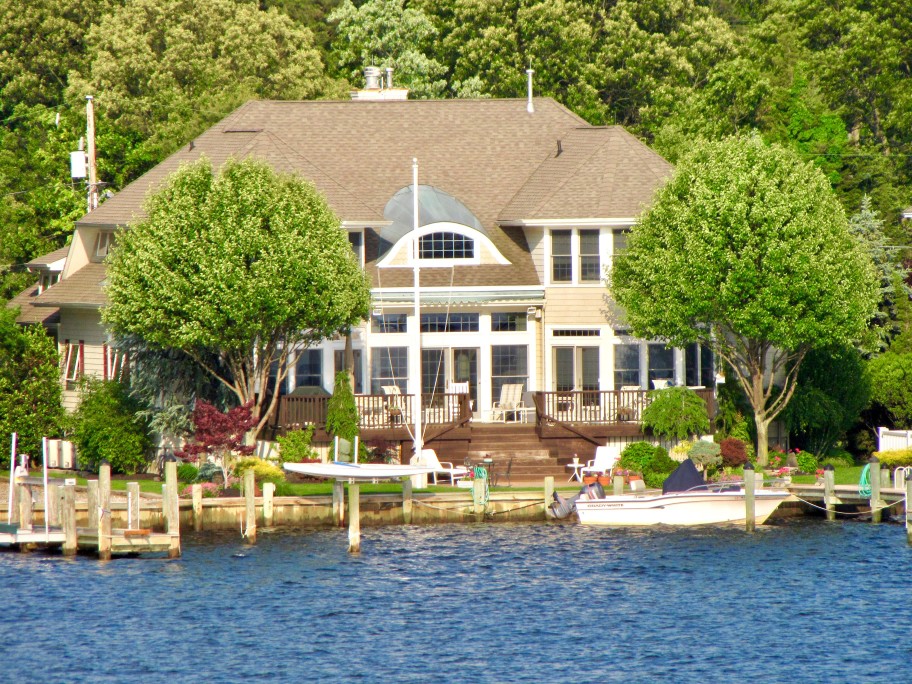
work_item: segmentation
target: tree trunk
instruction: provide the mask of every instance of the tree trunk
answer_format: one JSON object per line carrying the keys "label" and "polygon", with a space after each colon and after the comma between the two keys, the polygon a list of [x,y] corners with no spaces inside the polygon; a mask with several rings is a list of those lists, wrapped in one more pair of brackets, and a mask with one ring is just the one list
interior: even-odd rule
{"label": "tree trunk", "polygon": [[770,420],[761,417],[761,414],[755,413],[755,420],[757,436],[756,454],[757,458],[757,465],[764,467],[768,464],[768,436]]}

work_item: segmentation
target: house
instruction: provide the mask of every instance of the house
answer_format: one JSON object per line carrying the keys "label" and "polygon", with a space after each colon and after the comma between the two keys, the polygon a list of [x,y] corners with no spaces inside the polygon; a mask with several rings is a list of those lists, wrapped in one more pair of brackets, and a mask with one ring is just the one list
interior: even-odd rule
{"label": "house", "polygon": [[[116,378],[125,364],[111,348],[99,315],[104,303],[105,257],[118,232],[143,215],[143,201],[178,165],[207,156],[216,168],[230,157],[257,157],[281,171],[302,174],[324,193],[373,283],[373,315],[353,335],[356,389],[365,429],[397,430],[408,440],[407,425],[419,418],[437,430],[425,438],[471,441],[471,428],[511,419],[537,426],[539,438],[555,435],[594,442],[640,435],[637,419],[647,389],[671,383],[711,389],[716,375],[711,354],[704,348],[675,349],[631,337],[607,296],[603,272],[624,245],[628,231],[673,167],[620,126],[592,126],[552,99],[406,100],[403,91],[386,90],[374,83],[350,101],[250,101],[78,221],[69,249],[32,262],[49,279],[17,297],[23,323],[39,322],[57,330],[66,407],[76,406],[75,382],[84,374]],[[323,398],[300,388],[321,387],[329,391],[343,362],[344,339],[331,339],[294,356],[282,393],[300,395],[283,400],[279,428],[309,420],[319,423]],[[504,386],[521,385],[522,404],[503,411]],[[413,246],[416,242],[420,282],[420,321],[415,318]],[[413,230],[413,159],[417,159],[419,228]],[[406,398],[405,413],[390,411],[392,390]]]}

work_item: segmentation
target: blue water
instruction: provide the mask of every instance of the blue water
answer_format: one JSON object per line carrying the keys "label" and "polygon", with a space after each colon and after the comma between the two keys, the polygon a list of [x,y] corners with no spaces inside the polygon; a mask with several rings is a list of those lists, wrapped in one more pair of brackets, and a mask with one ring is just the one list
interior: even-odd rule
{"label": "blue water", "polygon": [[234,682],[242,681],[475,682],[908,682],[912,639],[907,635],[912,557],[902,526],[795,520],[761,527],[753,536],[737,529],[613,530],[554,524],[496,524],[364,528],[361,555],[349,556],[345,530],[261,533],[257,546],[245,546],[236,534],[189,536],[181,560],[120,559],[106,564],[85,556],[72,560],[38,554],[0,553],[2,681],[9,682]]}

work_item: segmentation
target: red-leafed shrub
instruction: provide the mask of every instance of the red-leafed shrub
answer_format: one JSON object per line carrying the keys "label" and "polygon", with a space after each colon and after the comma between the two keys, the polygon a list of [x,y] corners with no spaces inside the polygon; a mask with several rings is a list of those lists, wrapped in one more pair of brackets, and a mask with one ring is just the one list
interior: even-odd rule
{"label": "red-leafed shrub", "polygon": [[222,469],[224,482],[228,481],[229,462],[235,458],[252,454],[255,450],[255,445],[244,445],[245,434],[255,427],[257,422],[252,416],[251,411],[252,402],[223,413],[207,402],[201,400],[196,403],[192,416],[195,431],[193,436],[182,451],[175,451],[175,455],[184,460],[205,462],[210,459]]}
{"label": "red-leafed shrub", "polygon": [[725,467],[736,467],[744,465],[748,460],[748,456],[745,443],[741,440],[733,437],[729,437],[720,442],[722,460]]}

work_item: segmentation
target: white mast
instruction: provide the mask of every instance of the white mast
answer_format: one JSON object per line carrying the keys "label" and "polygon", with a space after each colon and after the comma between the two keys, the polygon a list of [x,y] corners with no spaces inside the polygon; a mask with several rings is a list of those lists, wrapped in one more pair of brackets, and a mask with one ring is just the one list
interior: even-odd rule
{"label": "white mast", "polygon": [[[422,434],[422,419],[421,392],[422,388],[421,367],[420,294],[418,235],[419,225],[418,176],[418,159],[413,157],[413,225],[412,254],[414,298],[414,318],[413,345],[414,353],[410,355],[409,363],[410,369],[410,377],[414,379],[413,384],[416,390],[414,429],[414,448],[416,457],[420,460],[423,443]],[[426,487],[426,475],[424,478]]]}

